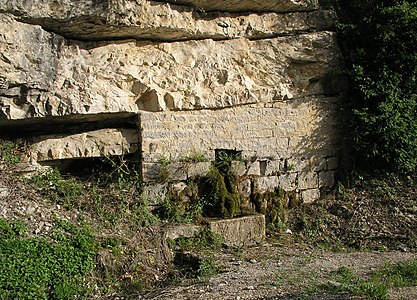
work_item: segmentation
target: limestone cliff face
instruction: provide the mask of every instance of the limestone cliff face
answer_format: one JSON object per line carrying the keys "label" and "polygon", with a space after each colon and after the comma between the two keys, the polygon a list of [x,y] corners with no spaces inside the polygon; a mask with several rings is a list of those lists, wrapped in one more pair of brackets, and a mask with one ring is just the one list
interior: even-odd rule
{"label": "limestone cliff face", "polygon": [[[144,179],[148,180],[146,170],[163,156],[178,160],[194,150],[213,158],[216,149],[230,149],[241,151],[245,160],[261,164],[260,171],[252,172],[248,163],[244,175],[260,184],[257,190],[270,189],[283,182],[283,178],[292,178],[288,190],[297,190],[306,202],[319,195],[319,188],[331,184],[340,148],[342,94],[345,89],[345,81],[340,75],[343,63],[333,30],[333,13],[321,10],[316,0],[225,1],[193,0],[152,1],[140,0],[75,1],[71,0],[12,0],[0,2],[0,129],[3,134],[34,135],[31,160],[41,161],[123,154],[139,151],[143,168]],[[287,166],[291,160],[303,162],[293,171]],[[305,174],[313,178],[308,185],[302,180]],[[264,173],[267,166],[276,168],[276,172]],[[51,137],[58,128],[60,136]]]}

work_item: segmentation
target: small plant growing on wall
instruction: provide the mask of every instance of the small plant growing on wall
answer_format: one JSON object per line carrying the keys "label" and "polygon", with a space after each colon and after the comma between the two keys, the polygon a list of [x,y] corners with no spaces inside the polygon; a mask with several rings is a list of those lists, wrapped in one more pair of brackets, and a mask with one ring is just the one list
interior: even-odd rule
{"label": "small plant growing on wall", "polygon": [[204,162],[208,162],[209,160],[210,159],[203,154],[196,151],[192,151],[186,156],[180,159],[180,162],[187,163],[193,163]]}
{"label": "small plant growing on wall", "polygon": [[160,183],[164,183],[169,181],[170,179],[170,174],[169,167],[171,163],[171,161],[167,158],[163,157],[157,162],[159,163],[158,180]]}

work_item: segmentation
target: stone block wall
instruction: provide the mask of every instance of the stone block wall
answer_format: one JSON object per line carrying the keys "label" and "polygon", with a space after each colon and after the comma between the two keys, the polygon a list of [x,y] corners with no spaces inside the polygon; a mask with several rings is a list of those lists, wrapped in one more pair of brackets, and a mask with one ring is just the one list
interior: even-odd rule
{"label": "stone block wall", "polygon": [[[239,151],[243,160],[232,165],[232,171],[241,178],[250,178],[251,184],[245,183],[259,192],[273,191],[278,186],[287,191],[297,191],[305,202],[316,200],[320,194],[320,189],[333,185],[338,167],[343,135],[343,125],[341,121],[343,114],[343,103],[340,97],[321,97],[298,98],[283,102],[239,106],[227,109],[153,113],[142,112],[139,116],[144,181],[149,182],[157,179],[160,159],[172,162],[171,168],[184,171],[172,172],[172,180],[185,180],[191,178],[195,169],[200,164],[200,175],[204,176],[208,169],[206,162],[202,168],[200,163],[180,163],[186,158],[198,154],[214,161],[216,150],[226,150]],[[247,194],[253,192],[246,189]]]}

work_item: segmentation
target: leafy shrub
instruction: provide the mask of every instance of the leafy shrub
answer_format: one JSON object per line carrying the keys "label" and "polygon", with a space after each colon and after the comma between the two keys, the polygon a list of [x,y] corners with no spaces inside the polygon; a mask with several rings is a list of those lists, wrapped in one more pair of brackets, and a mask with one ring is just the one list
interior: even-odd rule
{"label": "leafy shrub", "polygon": [[53,232],[51,240],[45,237],[41,238],[23,238],[20,222],[16,222],[11,224],[2,219],[0,223],[0,266],[0,299],[78,299],[87,298],[90,291],[86,278],[94,266],[94,258],[97,247],[91,232],[87,227],[76,227],[66,222],[60,222]]}
{"label": "leafy shrub", "polygon": [[198,276],[203,279],[204,278],[205,278],[218,274],[219,270],[218,266],[217,266],[215,261],[211,258],[206,258],[199,261]]}
{"label": "leafy shrub", "polygon": [[347,69],[352,90],[350,98],[351,102],[352,116],[351,122],[353,137],[353,145],[359,163],[371,166],[375,166],[403,171],[415,170],[417,163],[417,67],[417,3],[412,1],[396,0],[334,0],[333,3],[340,19],[339,30],[340,44],[347,63]]}
{"label": "leafy shrub", "polygon": [[174,199],[167,197],[158,203],[157,207],[153,212],[162,220],[166,220],[170,222],[177,223],[191,223],[201,218],[203,209],[203,201],[199,199],[191,199],[194,201],[191,203],[182,203]]}

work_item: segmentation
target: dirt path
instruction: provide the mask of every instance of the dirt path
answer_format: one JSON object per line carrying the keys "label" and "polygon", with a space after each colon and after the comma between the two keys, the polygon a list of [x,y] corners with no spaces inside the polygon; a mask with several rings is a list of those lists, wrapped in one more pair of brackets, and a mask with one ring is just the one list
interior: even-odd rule
{"label": "dirt path", "polygon": [[[183,280],[179,286],[158,291],[140,296],[139,299],[166,299],[189,300],[194,299],[217,300],[246,300],[298,299],[304,292],[310,288],[329,281],[329,274],[343,266],[347,267],[355,271],[357,275],[365,276],[383,264],[409,260],[417,258],[417,253],[393,252],[372,252],[334,253],[306,248],[266,244],[262,246],[245,250],[239,257],[231,254],[223,254],[215,257],[217,262],[222,268],[223,272],[203,282],[196,283],[189,280]],[[389,299],[417,299],[417,287],[404,289],[392,290],[389,295]],[[318,292],[305,299],[361,299],[343,295],[335,295]]]}

